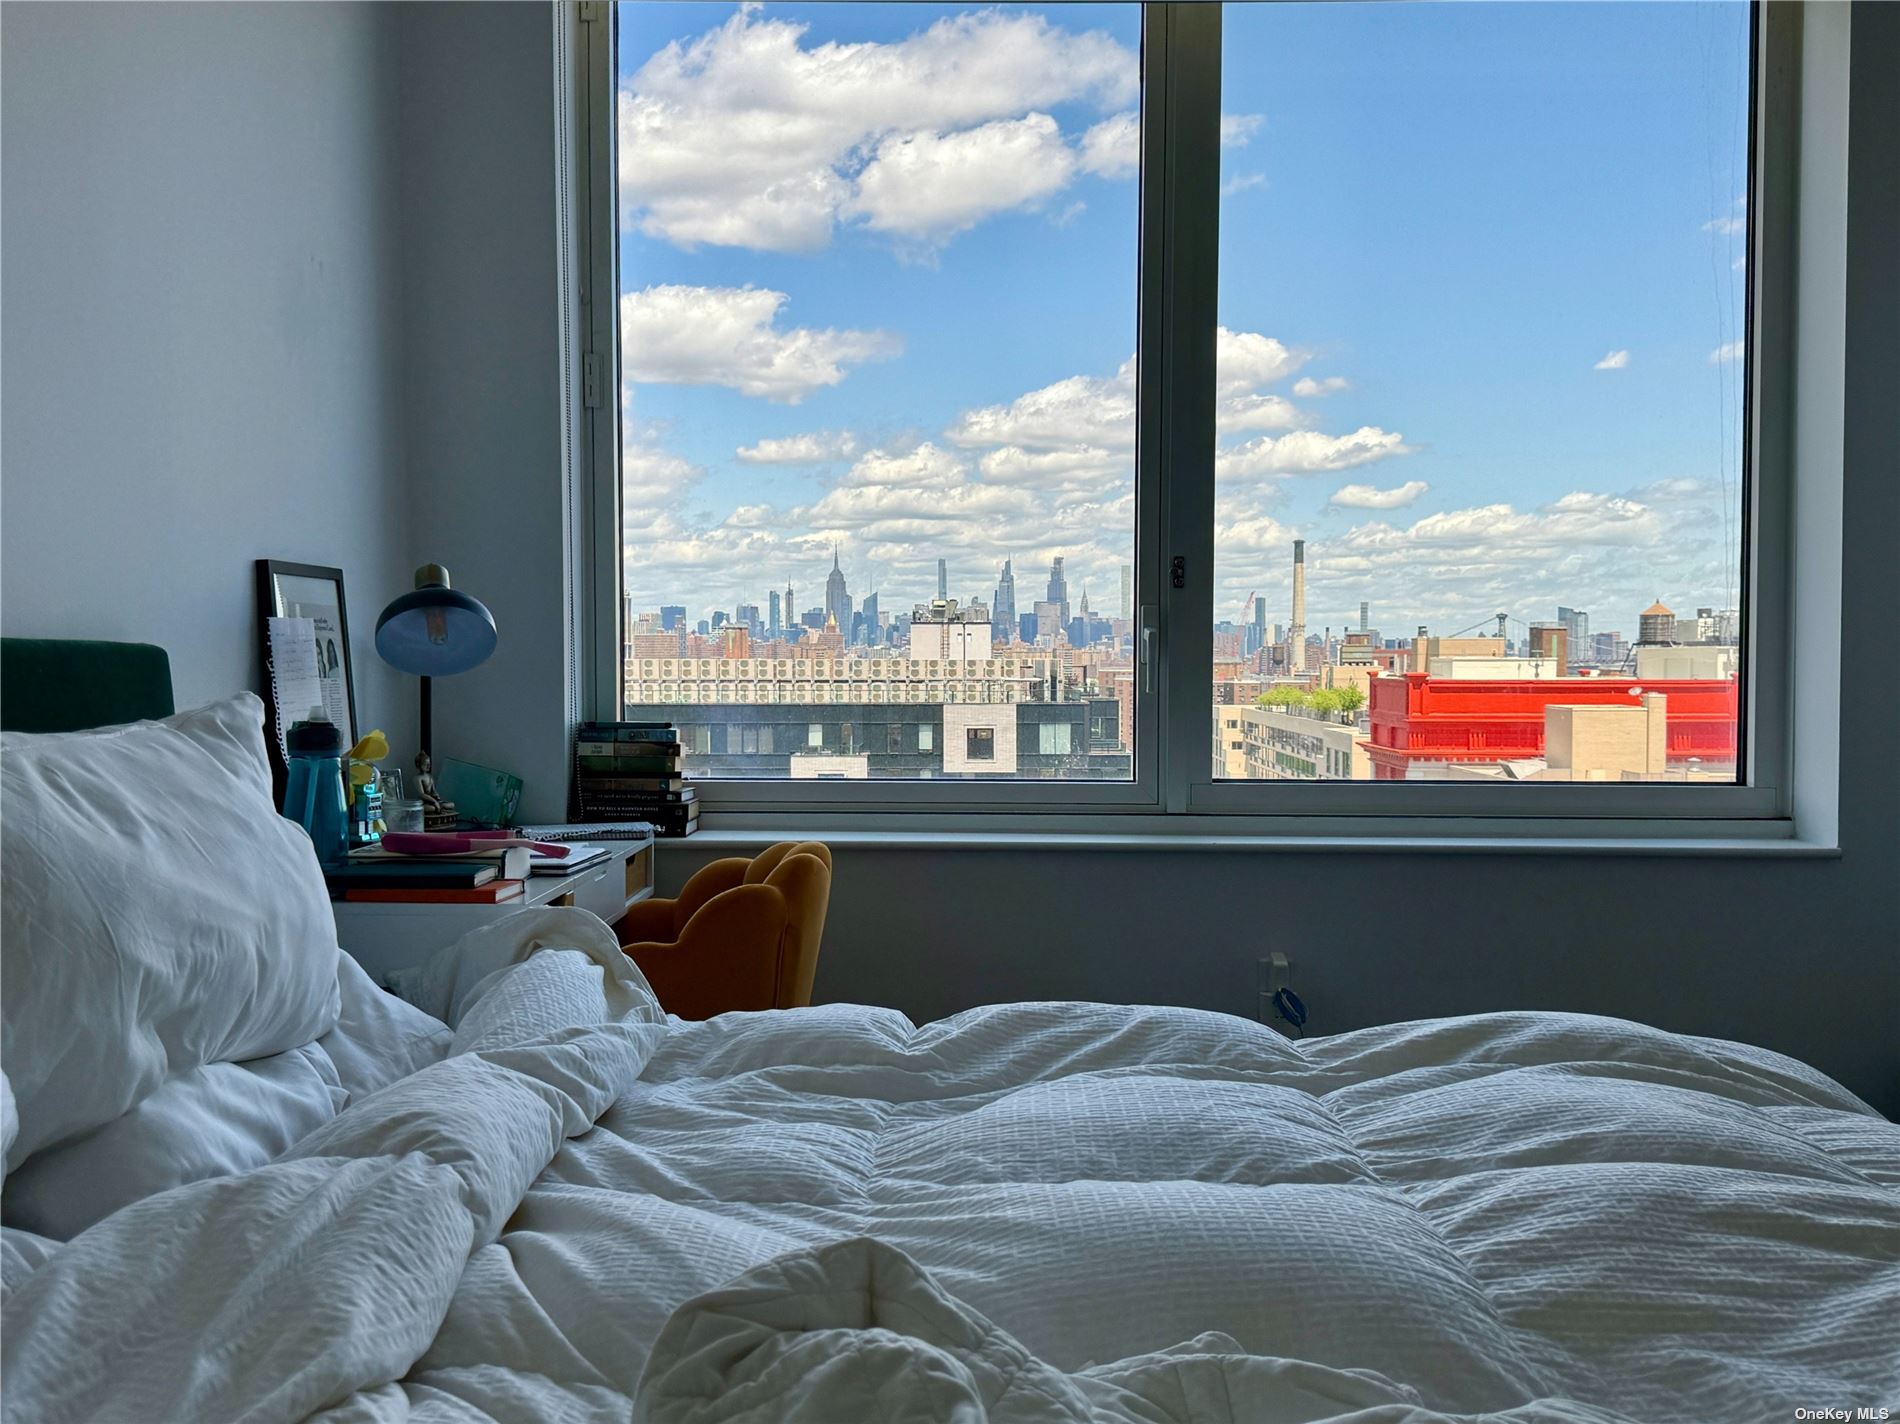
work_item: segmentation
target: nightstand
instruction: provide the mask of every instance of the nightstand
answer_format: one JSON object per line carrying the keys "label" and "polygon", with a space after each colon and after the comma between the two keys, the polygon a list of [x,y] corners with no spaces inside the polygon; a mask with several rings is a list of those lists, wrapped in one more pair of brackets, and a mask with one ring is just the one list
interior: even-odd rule
{"label": "nightstand", "polygon": [[568,876],[530,876],[520,897],[497,904],[373,903],[334,901],[332,905],[339,945],[360,963],[376,983],[385,984],[390,973],[417,965],[470,931],[526,909],[554,905],[570,905],[589,910],[611,925],[631,906],[653,895],[653,841],[642,841],[600,842],[610,850],[609,858]]}

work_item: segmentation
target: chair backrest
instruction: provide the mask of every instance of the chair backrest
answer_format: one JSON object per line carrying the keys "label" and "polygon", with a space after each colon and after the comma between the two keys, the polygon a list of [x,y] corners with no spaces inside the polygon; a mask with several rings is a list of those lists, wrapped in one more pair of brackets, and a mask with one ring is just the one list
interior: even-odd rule
{"label": "chair backrest", "polygon": [[832,869],[831,852],[822,842],[783,842],[768,849],[754,860],[745,877],[748,883],[762,882],[779,890],[786,900],[789,913],[781,949],[775,1006],[780,1008],[809,1007],[828,906]]}

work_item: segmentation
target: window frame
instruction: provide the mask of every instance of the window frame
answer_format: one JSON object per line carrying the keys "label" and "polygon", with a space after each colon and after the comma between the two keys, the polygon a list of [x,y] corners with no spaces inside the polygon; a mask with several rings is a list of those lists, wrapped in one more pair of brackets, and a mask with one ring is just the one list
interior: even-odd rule
{"label": "window frame", "polygon": [[[1753,839],[1793,837],[1792,517],[1801,5],[1752,0],[1750,177],[1743,424],[1743,660],[1738,783],[1734,785],[1223,781],[1212,774],[1214,505],[1214,338],[1219,276],[1219,147],[1222,5],[1186,0],[1146,0],[1142,18],[1142,169],[1139,181],[1138,423],[1134,537],[1135,731],[1130,780],[697,780],[703,810],[734,826],[802,825],[1100,832],[1112,828],[1190,836],[1480,836],[1497,833],[1572,838]],[[588,0],[577,26],[578,103],[586,139],[573,147],[587,231],[581,234],[588,476],[593,605],[582,651],[592,716],[621,716],[621,581],[616,102],[617,6]],[[1171,587],[1168,563],[1184,560],[1182,587]]]}

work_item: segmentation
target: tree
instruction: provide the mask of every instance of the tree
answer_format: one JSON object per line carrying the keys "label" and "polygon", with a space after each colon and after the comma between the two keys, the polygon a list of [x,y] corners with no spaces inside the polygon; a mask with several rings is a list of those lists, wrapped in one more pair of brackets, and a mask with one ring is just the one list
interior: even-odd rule
{"label": "tree", "polygon": [[1278,686],[1270,689],[1256,699],[1256,704],[1265,707],[1292,707],[1309,705],[1309,694],[1301,688],[1289,686]]}

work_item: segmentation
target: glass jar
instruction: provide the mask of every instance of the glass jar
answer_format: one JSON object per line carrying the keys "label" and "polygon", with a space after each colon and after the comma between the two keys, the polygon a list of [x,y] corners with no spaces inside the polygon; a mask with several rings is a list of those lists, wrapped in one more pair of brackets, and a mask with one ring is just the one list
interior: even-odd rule
{"label": "glass jar", "polygon": [[384,819],[387,831],[403,833],[421,833],[424,829],[423,803],[417,799],[392,798],[386,801],[384,807]]}

